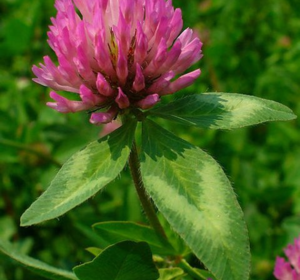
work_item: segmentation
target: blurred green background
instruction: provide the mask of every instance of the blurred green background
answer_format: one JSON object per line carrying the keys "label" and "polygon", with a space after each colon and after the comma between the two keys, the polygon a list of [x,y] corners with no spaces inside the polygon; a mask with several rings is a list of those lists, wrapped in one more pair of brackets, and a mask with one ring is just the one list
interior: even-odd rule
{"label": "blurred green background", "polygon": [[[57,220],[28,228],[19,228],[19,218],[28,206],[46,189],[59,167],[69,156],[89,142],[97,138],[102,128],[89,125],[87,113],[63,115],[45,107],[49,90],[32,82],[31,65],[41,62],[44,55],[55,57],[46,42],[50,17],[55,15],[53,0],[0,0],[0,197],[0,238],[15,242],[21,251],[56,266],[68,269],[92,258],[83,248],[97,245],[98,240],[89,227],[97,221],[119,220],[144,221],[129,175],[127,170],[114,182],[101,193]],[[199,64],[203,72],[196,84],[176,95],[213,91],[245,93],[277,101],[289,106],[299,115],[300,109],[300,0],[187,0],[174,0],[174,5],[182,8],[186,27],[196,28],[204,44],[204,57]],[[209,131],[163,123],[167,128],[208,152],[221,164],[232,183],[247,220],[253,257],[251,280],[273,280],[272,272],[275,256],[282,253],[282,248],[300,234],[300,141],[299,120],[287,123],[273,123],[232,131]],[[9,259],[0,256],[0,280],[14,280],[43,279],[15,266]]]}

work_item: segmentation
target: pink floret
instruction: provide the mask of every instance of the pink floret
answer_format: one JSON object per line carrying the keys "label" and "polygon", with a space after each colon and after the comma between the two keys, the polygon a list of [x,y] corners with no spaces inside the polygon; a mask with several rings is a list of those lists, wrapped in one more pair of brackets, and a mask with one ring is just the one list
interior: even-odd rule
{"label": "pink floret", "polygon": [[274,271],[274,276],[279,280],[300,280],[300,239],[295,239],[295,240],[294,244],[290,244],[286,247],[284,251],[287,257],[288,257],[288,261],[287,262],[284,258],[278,257],[276,259],[276,261]]}

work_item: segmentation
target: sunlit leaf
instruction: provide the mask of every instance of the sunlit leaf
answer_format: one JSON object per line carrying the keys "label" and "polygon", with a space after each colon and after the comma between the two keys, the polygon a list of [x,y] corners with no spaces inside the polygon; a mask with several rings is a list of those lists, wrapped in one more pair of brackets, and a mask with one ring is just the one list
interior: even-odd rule
{"label": "sunlit leaf", "polygon": [[126,163],[130,153],[132,143],[136,125],[136,121],[129,121],[120,128],[104,138],[91,143],[85,148],[71,157],[64,165],[52,182],[50,186],[37,201],[33,203],[29,209],[25,212],[21,218],[21,226],[27,226],[38,223],[55,218],[65,213],[97,193],[101,189],[117,177],[124,167]]}
{"label": "sunlit leaf", "polygon": [[146,189],[161,213],[165,216],[172,227],[182,238],[197,256],[218,280],[247,280],[249,276],[250,262],[249,244],[247,231],[242,212],[229,182],[220,166],[208,155],[200,149],[179,138],[148,120],[143,123],[143,141],[141,169]]}
{"label": "sunlit leaf", "polygon": [[204,128],[217,129],[233,129],[257,124],[270,121],[285,121],[295,119],[296,117],[288,107],[276,102],[252,96],[229,93],[204,93],[200,94],[190,95],[150,111],[150,114],[154,115],[186,125],[196,126]]}

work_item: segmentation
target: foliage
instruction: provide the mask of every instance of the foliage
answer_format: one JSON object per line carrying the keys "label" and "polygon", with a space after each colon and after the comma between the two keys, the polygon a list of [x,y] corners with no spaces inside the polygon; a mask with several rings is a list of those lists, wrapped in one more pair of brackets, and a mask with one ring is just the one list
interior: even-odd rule
{"label": "foliage", "polygon": [[[82,249],[89,247],[103,247],[103,238],[90,229],[91,224],[110,220],[121,221],[127,220],[146,223],[140,208],[127,170],[99,194],[60,218],[37,227],[19,228],[19,218],[32,201],[44,191],[54,177],[60,165],[88,143],[98,139],[99,129],[88,124],[88,116],[83,114],[65,116],[54,112],[44,106],[47,98],[46,89],[31,83],[31,64],[39,62],[45,53],[52,53],[46,44],[46,32],[50,17],[54,14],[53,1],[3,0],[0,4],[1,21],[0,26],[0,173],[1,182],[0,193],[0,239],[13,241],[23,255],[28,254],[49,264],[69,271],[77,264],[91,260],[91,256]],[[239,1],[235,0],[200,1],[194,0],[187,2],[176,0],[173,5],[182,7],[186,26],[197,27],[204,44],[204,57],[201,62],[202,74],[197,83],[175,97],[201,92],[241,92],[278,101],[292,108],[297,115],[300,111],[299,105],[300,25],[300,8],[296,0]],[[216,158],[234,184],[234,189],[245,214],[249,231],[253,258],[251,279],[271,279],[275,256],[287,242],[299,235],[300,225],[298,220],[300,207],[299,177],[300,157],[299,143],[300,137],[297,121],[263,125],[231,131],[212,131],[180,125],[154,118],[160,125],[208,152]],[[32,279],[32,273],[16,265],[0,254],[0,277],[9,280]],[[165,273],[164,279],[174,279],[183,274],[178,270]],[[191,254],[188,261],[198,268],[204,268]],[[175,277],[167,278],[172,272]],[[173,216],[168,220],[172,225]],[[34,276],[37,280],[45,278]]]}

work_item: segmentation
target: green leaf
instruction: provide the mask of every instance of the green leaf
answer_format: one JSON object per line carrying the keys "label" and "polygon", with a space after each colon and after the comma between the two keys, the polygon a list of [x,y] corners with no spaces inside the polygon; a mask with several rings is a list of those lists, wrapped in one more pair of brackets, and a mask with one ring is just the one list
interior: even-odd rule
{"label": "green leaf", "polygon": [[122,241],[129,240],[137,242],[147,242],[150,246],[153,253],[157,254],[166,255],[170,255],[175,254],[174,249],[165,241],[158,237],[154,230],[150,227],[138,224],[131,222],[104,222],[102,223],[98,223],[93,226],[94,230],[98,233],[101,238],[105,240],[111,244]]}
{"label": "green leaf", "polygon": [[75,223],[74,226],[78,231],[81,235],[82,234],[85,239],[86,239],[95,246],[102,248],[104,248],[112,244],[110,243],[109,243],[98,235],[90,226],[87,226],[82,223]]}
{"label": "green leaf", "polygon": [[7,278],[4,272],[4,267],[0,266],[0,279],[3,280],[7,280]]}
{"label": "green leaf", "polygon": [[187,273],[190,276],[194,279],[198,279],[205,280],[209,279],[214,280],[215,278],[209,272],[205,270],[199,269],[193,267],[184,259],[183,258],[179,264],[179,267],[183,268]]}
{"label": "green leaf", "polygon": [[88,247],[90,248],[86,248],[86,251],[90,252],[90,253],[96,257],[102,253],[103,251],[102,249],[94,247]]}
{"label": "green leaf", "polygon": [[60,269],[55,268],[40,261],[27,256],[17,251],[12,244],[2,240],[0,240],[0,252],[5,255],[16,261],[24,267],[29,270],[39,275],[49,279],[58,280],[76,280],[77,278],[72,272],[68,272]]}
{"label": "green leaf", "polygon": [[273,101],[262,99],[257,97],[230,93],[205,93],[201,94],[191,95],[180,99],[173,102],[150,111],[149,113],[169,120],[175,121],[181,124],[213,129],[233,129],[257,124],[270,121],[285,121],[295,119],[296,115],[287,107],[279,103]]}
{"label": "green leaf", "polygon": [[129,121],[117,130],[105,137],[88,145],[87,147],[74,155],[66,162],[58,173],[45,193],[35,202],[31,206],[21,217],[21,226],[27,226],[38,223],[55,218],[65,213],[94,195],[100,190],[117,177],[124,167],[129,156],[136,126],[136,121]]}
{"label": "green leaf", "polygon": [[0,238],[6,240],[8,240],[12,238],[13,237],[17,230],[13,218],[9,216],[5,216],[0,219]]}
{"label": "green leaf", "polygon": [[202,275],[207,279],[209,279],[207,278],[214,280],[215,278],[211,275],[212,274],[207,271],[200,269],[194,268],[194,270],[198,273]]}
{"label": "green leaf", "polygon": [[125,241],[111,246],[106,249],[96,258],[91,262],[75,267],[74,272],[80,280],[93,280],[97,279],[106,280],[156,280],[159,278],[159,274],[153,262],[151,251],[147,243],[143,242],[137,243],[129,241]]}
{"label": "green leaf", "polygon": [[[158,280],[174,280],[182,278],[179,276],[183,276],[185,274],[183,270],[179,268],[168,268],[166,269],[159,269],[159,272],[160,276]],[[178,278],[179,277],[181,278]]]}
{"label": "green leaf", "polygon": [[179,255],[182,257],[190,254],[191,252],[190,248],[186,246],[186,244],[182,239],[170,226],[170,225],[163,215],[160,213],[158,213],[158,217],[161,224],[166,234],[168,242],[169,242],[176,252],[176,255],[179,256]]}
{"label": "green leaf", "polygon": [[182,238],[196,255],[218,280],[245,280],[249,278],[250,262],[250,257],[248,235],[242,212],[229,182],[223,171],[214,159],[198,148],[170,133],[151,121],[147,119],[143,124],[143,140],[141,170],[147,192],[152,198],[159,210],[165,217],[173,228]]}
{"label": "green leaf", "polygon": [[[13,55],[21,54],[22,53],[27,49],[30,44],[31,34],[30,26],[24,22],[19,19],[12,18],[7,22],[5,27],[4,30],[4,43],[0,42],[0,51],[1,49],[0,57],[7,57],[8,54]],[[19,36],[13,36],[13,34],[19,33]],[[2,51],[5,50],[4,52]]]}

